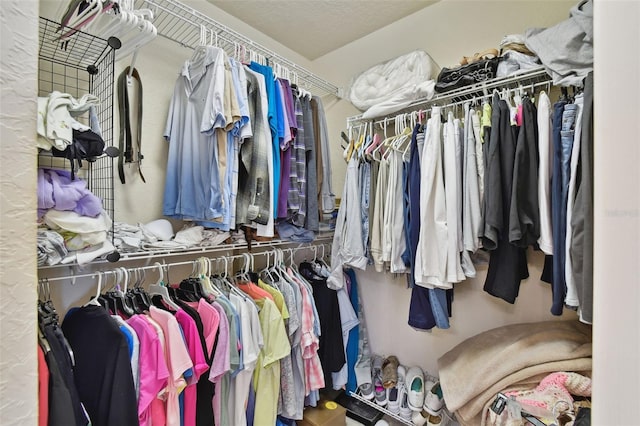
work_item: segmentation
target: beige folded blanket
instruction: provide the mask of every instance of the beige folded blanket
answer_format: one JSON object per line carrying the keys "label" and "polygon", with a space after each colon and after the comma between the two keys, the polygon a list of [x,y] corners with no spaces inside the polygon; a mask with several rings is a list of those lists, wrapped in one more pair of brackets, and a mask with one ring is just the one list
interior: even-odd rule
{"label": "beige folded blanket", "polygon": [[487,404],[503,389],[522,382],[532,382],[551,372],[558,371],[590,371],[592,350],[591,343],[591,327],[576,321],[547,321],[543,322],[509,325],[484,332],[466,340],[438,359],[440,381],[446,405],[450,411],[455,411],[457,417],[462,424],[481,424],[482,412]]}

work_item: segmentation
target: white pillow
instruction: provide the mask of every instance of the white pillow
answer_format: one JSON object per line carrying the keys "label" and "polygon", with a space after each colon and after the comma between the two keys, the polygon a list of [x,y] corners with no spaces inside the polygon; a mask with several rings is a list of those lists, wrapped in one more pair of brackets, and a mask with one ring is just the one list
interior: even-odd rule
{"label": "white pillow", "polygon": [[440,70],[438,66],[426,52],[417,50],[372,67],[355,77],[349,92],[349,99],[355,107],[363,111],[394,98],[396,104],[402,104],[401,99],[407,97],[415,98],[411,88],[420,87],[428,80],[435,80]]}

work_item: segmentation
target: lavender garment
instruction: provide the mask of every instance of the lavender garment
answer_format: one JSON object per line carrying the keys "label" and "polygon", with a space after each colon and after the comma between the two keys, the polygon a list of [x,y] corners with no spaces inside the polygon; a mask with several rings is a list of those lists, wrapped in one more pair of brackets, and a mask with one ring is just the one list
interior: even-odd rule
{"label": "lavender garment", "polygon": [[289,123],[289,117],[287,113],[287,107],[285,101],[285,88],[279,83],[275,89],[281,94],[280,98],[284,124],[285,128],[285,138],[280,145],[280,165],[279,196],[277,201],[276,218],[286,218],[287,216],[288,195],[290,186],[290,154],[289,150],[291,149],[293,138],[295,134],[291,132],[293,123]]}
{"label": "lavender garment", "polygon": [[279,83],[280,83],[283,89],[283,98],[285,106],[285,113],[287,114],[290,125],[292,129],[297,129],[298,127],[296,119],[292,90],[289,81],[284,79],[279,79]]}
{"label": "lavender garment", "polygon": [[86,181],[79,179],[72,180],[70,176],[70,172],[63,170],[38,169],[38,214],[41,218],[49,208],[62,211],[73,211],[81,215],[91,217],[97,217],[103,210],[101,200],[89,191],[86,187]]}

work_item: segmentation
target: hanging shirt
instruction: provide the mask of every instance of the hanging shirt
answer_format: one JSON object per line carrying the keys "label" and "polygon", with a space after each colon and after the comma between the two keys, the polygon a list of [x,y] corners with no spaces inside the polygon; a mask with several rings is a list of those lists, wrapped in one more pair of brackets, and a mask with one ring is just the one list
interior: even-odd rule
{"label": "hanging shirt", "polygon": [[231,292],[229,298],[238,312],[241,323],[243,359],[244,368],[240,370],[230,384],[230,398],[229,402],[230,424],[236,425],[242,425],[247,424],[246,409],[250,384],[260,349],[261,332],[260,330],[257,309],[251,302]]}
{"label": "hanging shirt", "polygon": [[337,294],[336,290],[330,289],[327,285],[326,279],[316,276],[309,262],[303,262],[300,266],[300,272],[303,276],[312,286],[315,303],[319,316],[321,329],[318,352],[324,374],[325,386],[330,386],[331,382],[331,373],[340,371],[346,361],[343,343],[340,314]]}
{"label": "hanging shirt", "polygon": [[318,181],[316,155],[316,137],[313,124],[313,115],[310,100],[306,97],[302,97],[301,101],[302,105],[305,144],[307,154],[306,159],[307,180],[306,197],[306,203],[307,207],[306,216],[305,228],[312,231],[317,232],[319,228],[318,193]]}
{"label": "hanging shirt", "polygon": [[140,375],[140,393],[138,401],[138,419],[140,425],[147,425],[151,421],[151,417],[150,407],[152,402],[157,396],[167,385],[167,381],[169,373],[164,356],[164,352],[160,343],[158,335],[150,324],[140,315],[134,315],[126,321],[135,330],[140,342],[140,353],[139,357]]}
{"label": "hanging shirt", "polygon": [[259,316],[261,328],[264,340],[264,346],[260,352],[257,368],[254,373],[253,382],[256,394],[255,413],[255,418],[261,424],[268,425],[275,424],[277,416],[278,397],[280,388],[280,360],[290,354],[291,349],[282,317],[274,302],[267,298],[255,300],[260,309]]}
{"label": "hanging shirt", "polygon": [[231,367],[230,330],[230,326],[229,321],[223,308],[219,303],[215,302],[211,305],[218,311],[220,320],[219,329],[214,355],[209,376],[209,380],[215,384],[215,391],[213,400],[214,422],[216,426],[224,425],[223,418],[224,420],[223,411],[226,412],[226,408],[222,409],[221,398],[222,388],[220,383],[226,372],[230,371]]}
{"label": "hanging shirt", "polygon": [[273,170],[272,176],[273,180],[273,194],[274,202],[272,208],[272,214],[275,218],[277,204],[279,197],[278,191],[280,186],[280,137],[284,137],[284,126],[278,121],[282,114],[281,106],[278,102],[280,92],[276,90],[276,83],[274,77],[272,68],[252,61],[249,66],[251,70],[263,75],[264,77],[266,92],[266,96],[268,103],[268,123],[271,134]]}
{"label": "hanging shirt", "polygon": [[[465,116],[464,135],[463,162],[463,201],[462,205],[463,211],[463,224],[462,228],[463,234],[463,247],[466,252],[475,253],[480,247],[480,240],[479,235],[481,223],[480,190],[476,145],[475,132],[473,117],[477,117],[475,110],[471,109],[468,103],[464,105]],[[475,268],[472,275],[466,275],[470,277],[475,276]]]}
{"label": "hanging shirt", "polygon": [[316,101],[318,108],[318,119],[320,134],[319,133],[320,143],[320,154],[322,161],[322,172],[323,178],[320,187],[320,207],[322,212],[327,213],[333,212],[335,208],[335,195],[332,189],[332,174],[329,135],[324,108],[320,97],[314,96],[314,100]]}
{"label": "hanging shirt", "polygon": [[231,224],[232,188],[232,181],[234,174],[235,137],[232,132],[239,124],[241,120],[241,115],[238,98],[232,76],[231,65],[227,60],[224,65],[224,84],[223,107],[225,127],[216,129],[217,136],[218,168],[223,216],[213,221],[197,222],[199,224],[209,228],[214,228],[228,231],[232,228]]}
{"label": "hanging shirt", "polygon": [[69,343],[75,358],[74,376],[79,396],[84,405],[93,425],[98,426],[131,426],[138,425],[137,404],[126,339],[115,322],[102,306],[88,305],[77,309],[67,315],[62,324],[62,330]]}
{"label": "hanging shirt", "polygon": [[180,327],[175,317],[170,313],[157,308],[152,305],[149,310],[150,316],[159,323],[165,334],[165,355],[170,375],[168,385],[168,390],[166,402],[166,422],[167,426],[180,426],[181,420],[178,396],[186,386],[186,382],[183,376],[187,370],[194,367],[183,339]]}
{"label": "hanging shirt", "polygon": [[336,221],[336,225],[332,247],[331,260],[331,274],[329,278],[332,288],[339,288],[343,286],[344,280],[342,271],[343,265],[349,265],[361,269],[365,269],[367,263],[362,238],[362,226],[358,180],[357,159],[353,156],[348,165],[345,180],[345,185],[340,207]]}
{"label": "hanging shirt", "polygon": [[304,362],[305,382],[305,395],[309,395],[313,391],[321,389],[325,387],[324,374],[318,353],[319,345],[319,339],[317,334],[314,330],[314,303],[311,297],[311,292],[307,290],[306,286],[293,276],[289,268],[288,274],[298,286],[300,290],[302,299],[302,308],[301,341],[300,345]]}
{"label": "hanging shirt", "polygon": [[233,82],[239,105],[240,115],[240,119],[234,123],[234,127],[231,133],[234,139],[232,158],[232,166],[230,204],[230,225],[231,229],[235,229],[237,223],[236,216],[240,158],[240,147],[245,139],[253,135],[252,124],[250,117],[246,74],[242,64],[231,58],[229,60],[232,67],[232,72]]}
{"label": "hanging shirt", "polygon": [[416,251],[415,270],[415,284],[425,287],[431,287],[435,285],[446,285],[448,235],[447,230],[447,216],[442,158],[441,129],[441,107],[432,107],[431,117],[428,121],[422,157],[420,186],[421,190],[420,205],[420,213],[421,223],[419,241]]}
{"label": "hanging shirt", "polygon": [[129,354],[131,362],[132,374],[134,380],[134,384],[136,392],[137,399],[139,395],[139,340],[134,330],[129,326],[127,322],[119,316],[115,315],[116,316],[112,316],[120,326],[121,330],[127,335],[129,346]]}
{"label": "hanging shirt", "polygon": [[526,251],[509,243],[508,237],[509,213],[513,181],[513,174],[517,129],[511,126],[509,115],[509,106],[494,93],[492,108],[492,116],[487,167],[485,199],[486,212],[484,220],[484,247],[491,251],[489,266],[484,286],[485,291],[510,303],[514,303],[519,291],[520,281],[528,277],[528,268],[526,260]]}
{"label": "hanging shirt", "polygon": [[197,402],[196,387],[198,381],[201,375],[209,369],[209,367],[206,362],[204,351],[199,333],[194,319],[190,316],[182,309],[176,312],[175,316],[184,333],[187,348],[193,364],[193,375],[187,381],[187,386],[184,391],[184,412],[182,426],[196,426],[196,406]]}
{"label": "hanging shirt", "polygon": [[444,282],[434,284],[439,287],[444,288],[451,288],[452,284],[464,280],[464,274],[461,267],[460,256],[461,246],[460,241],[461,232],[460,213],[462,209],[459,203],[459,195],[462,189],[459,185],[461,182],[459,171],[461,163],[457,158],[458,147],[460,139],[460,123],[458,119],[454,119],[452,112],[449,112],[447,122],[444,126],[444,140],[443,144],[444,148],[444,175],[446,214],[447,246],[446,262],[446,273]]}
{"label": "hanging shirt", "polygon": [[181,219],[214,220],[225,216],[218,165],[218,133],[215,129],[222,129],[227,126],[224,109],[225,65],[225,51],[211,46],[207,46],[196,50],[193,58],[185,63],[175,85],[167,119],[164,136],[169,143],[163,206],[163,212],[165,216]]}
{"label": "hanging shirt", "polygon": [[538,240],[539,247],[546,255],[553,255],[552,223],[551,222],[551,179],[553,160],[552,162],[551,136],[551,104],[548,96],[545,92],[541,92],[538,96],[537,124],[538,130],[538,203],[540,223],[540,236]]}

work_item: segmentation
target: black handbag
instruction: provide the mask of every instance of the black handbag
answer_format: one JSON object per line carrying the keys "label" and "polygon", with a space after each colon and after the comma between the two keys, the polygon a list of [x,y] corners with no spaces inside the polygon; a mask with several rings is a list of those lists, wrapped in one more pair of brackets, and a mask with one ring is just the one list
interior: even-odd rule
{"label": "black handbag", "polygon": [[441,93],[486,81],[494,78],[501,58],[498,57],[487,59],[482,59],[472,63],[453,68],[443,68],[439,74],[435,86],[435,91]]}
{"label": "black handbag", "polygon": [[94,161],[103,154],[105,147],[104,141],[101,136],[90,130],[84,131],[80,131],[73,129],[73,142],[62,151],[52,147],[52,155],[55,157],[62,157],[71,161],[71,178],[75,180],[75,162],[77,162],[78,167],[82,167],[82,160],[86,160],[90,162]]}

